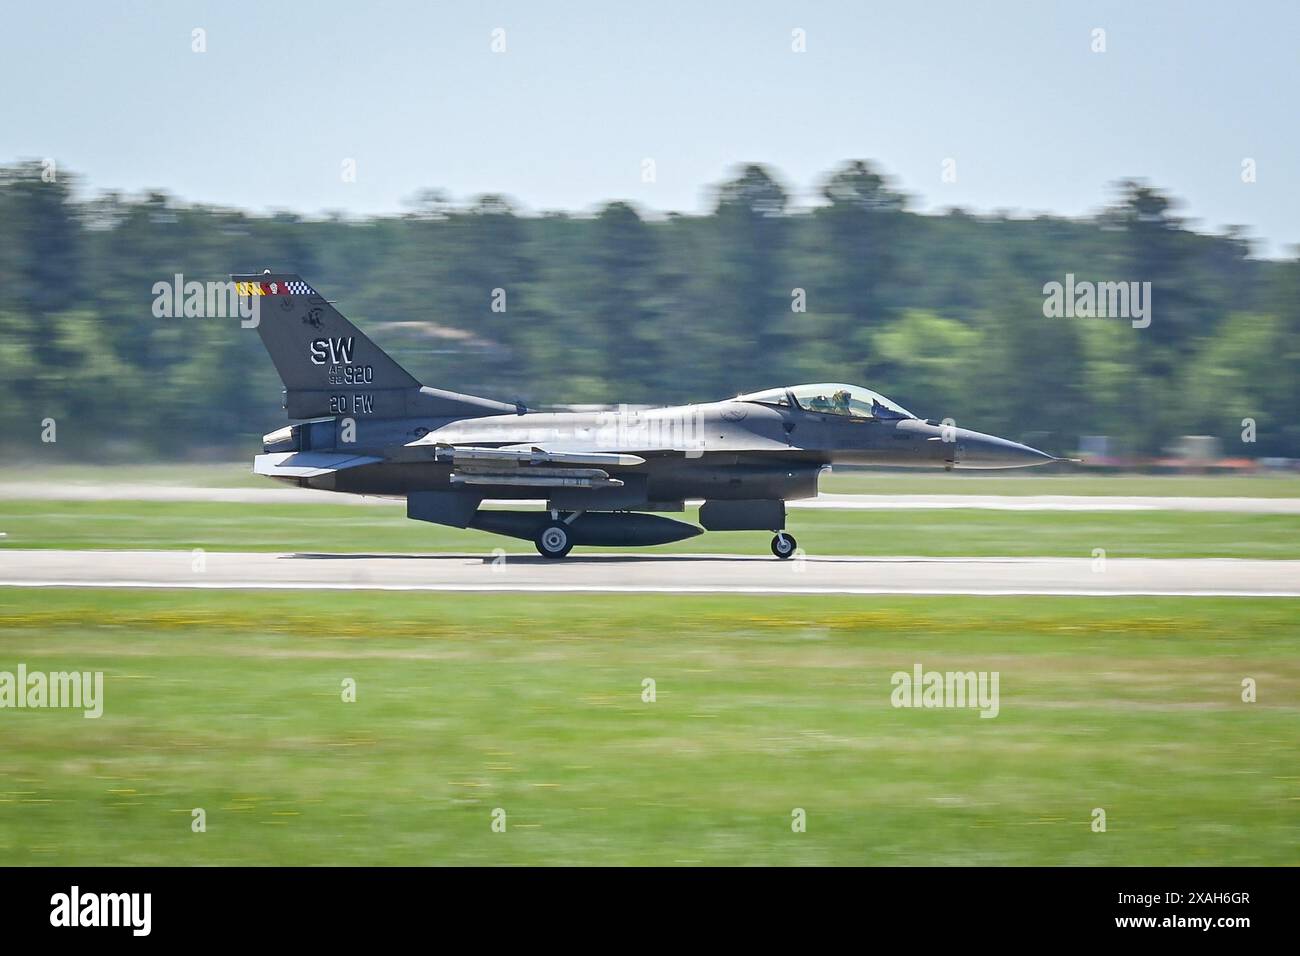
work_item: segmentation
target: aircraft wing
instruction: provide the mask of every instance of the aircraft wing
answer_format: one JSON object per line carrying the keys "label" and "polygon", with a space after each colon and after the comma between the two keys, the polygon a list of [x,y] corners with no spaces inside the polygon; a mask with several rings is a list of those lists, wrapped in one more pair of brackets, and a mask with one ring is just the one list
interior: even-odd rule
{"label": "aircraft wing", "polygon": [[645,459],[632,454],[579,451],[554,451],[534,445],[515,445],[499,447],[439,444],[433,448],[435,461],[447,463],[454,467],[449,480],[454,485],[484,485],[526,487],[613,488],[623,486],[622,481],[609,475],[605,467],[630,467],[643,464]]}
{"label": "aircraft wing", "polygon": [[644,464],[645,459],[632,454],[579,451],[554,451],[534,445],[518,444],[499,447],[440,445],[435,447],[435,460],[454,463],[512,464],[526,466],[553,465],[586,465],[628,467]]}

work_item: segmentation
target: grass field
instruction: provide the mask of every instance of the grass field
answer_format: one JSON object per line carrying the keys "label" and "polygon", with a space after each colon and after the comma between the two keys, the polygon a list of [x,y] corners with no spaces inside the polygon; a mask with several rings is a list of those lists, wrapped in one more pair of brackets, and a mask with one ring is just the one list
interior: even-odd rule
{"label": "grass field", "polygon": [[[0,710],[0,858],[9,864],[539,864],[1294,864],[1300,861],[1300,629],[1294,600],[1218,599],[787,598],[334,594],[0,590],[0,670],[104,670],[105,715],[90,721],[74,711]],[[889,675],[920,662],[926,669],[999,671],[1000,714],[987,720],[971,709],[894,709]],[[1240,701],[1244,677],[1258,681],[1258,703]],[[191,833],[191,809],[206,810],[207,833]],[[356,703],[340,701],[344,678],[357,681]],[[1091,832],[1092,810],[1107,814],[1107,833]],[[807,833],[790,830],[795,807],[807,814]],[[506,833],[490,829],[493,809],[506,810]],[[644,678],[656,681],[656,702],[641,701]]]}
{"label": "grass field", "polygon": [[[791,510],[788,527],[810,555],[1041,556],[1091,557],[1094,548],[1104,548],[1110,557],[1211,557],[1300,558],[1300,515],[1173,512],[838,511]],[[457,552],[490,554],[498,546],[509,552],[533,552],[529,542],[408,520],[402,506],[282,505],[116,501],[68,502],[0,500],[0,548],[176,549],[355,552]],[[653,550],[657,553],[690,552],[768,554],[769,533],[712,533]],[[695,522],[694,509],[676,517]]]}
{"label": "grass field", "polygon": [[[1222,476],[1178,475],[1097,475],[1075,470],[1045,474],[1040,470],[1022,470],[992,474],[928,472],[907,473],[866,469],[840,468],[821,479],[821,490],[828,493],[909,494],[1051,495],[1241,497],[1300,497],[1300,475]],[[248,461],[204,464],[87,465],[81,464],[53,465],[38,463],[0,465],[0,483],[95,483],[99,484],[132,483],[209,487],[274,488],[274,483],[251,473],[252,452]]]}
{"label": "grass field", "polygon": [[[103,670],[106,704],[98,721],[72,711],[0,709],[0,860],[10,864],[892,864],[1211,865],[1300,864],[1300,603],[1291,599],[805,597],[140,591],[0,589],[0,671]],[[791,511],[790,527],[809,554],[1065,555],[1300,558],[1300,516],[1185,512],[943,511]],[[0,548],[123,548],[349,552],[532,551],[529,543],[407,520],[402,506],[29,501],[0,499]],[[833,475],[825,490],[882,493],[1300,495],[1293,479],[1045,478]],[[894,709],[889,676],[919,663],[927,670],[998,671],[1000,715],[982,720],[974,709]],[[43,479],[263,487],[240,468],[151,468],[43,475]],[[766,533],[728,533],[693,539],[655,551],[768,554]],[[1258,703],[1240,701],[1244,677],[1258,681]],[[190,832],[193,808],[207,811],[207,833]],[[793,809],[807,812],[807,833],[791,832]],[[356,703],[340,700],[344,679],[357,681]],[[1107,833],[1089,827],[1096,807],[1107,812]],[[492,832],[493,809],[506,811],[507,832]],[[657,700],[642,702],[643,679],[656,681]]]}
{"label": "grass field", "polygon": [[45,464],[37,462],[0,465],[0,483],[58,484],[63,483],[127,484],[150,484],[195,487],[226,487],[265,488],[272,484],[269,479],[252,473],[252,452],[247,462],[179,463],[124,465]]}
{"label": "grass field", "polygon": [[1042,474],[1031,469],[984,475],[968,472],[940,473],[906,473],[839,469],[822,479],[820,487],[823,492],[849,494],[957,494],[1025,496],[1049,495],[1191,497],[1300,497],[1300,476],[1101,475],[1073,472]]}

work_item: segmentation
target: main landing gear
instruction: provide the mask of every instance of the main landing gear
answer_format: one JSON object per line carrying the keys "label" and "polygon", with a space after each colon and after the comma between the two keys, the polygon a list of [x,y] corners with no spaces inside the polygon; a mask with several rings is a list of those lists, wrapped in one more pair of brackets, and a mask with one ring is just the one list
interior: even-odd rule
{"label": "main landing gear", "polygon": [[797,548],[797,542],[795,538],[783,531],[778,531],[773,538],[771,544],[772,553],[779,559],[784,560],[793,556]]}
{"label": "main landing gear", "polygon": [[553,521],[542,528],[537,534],[534,540],[537,551],[543,558],[552,559],[560,559],[565,557],[570,551],[573,546],[568,525],[562,521]]}
{"label": "main landing gear", "polygon": [[[570,552],[574,544],[574,537],[570,525],[582,512],[575,513],[566,519],[561,519],[557,513],[552,512],[552,516],[534,535],[533,540],[537,551],[544,559],[557,560],[566,557]],[[798,548],[797,539],[783,530],[775,530],[771,543],[771,550],[777,559],[786,560],[794,556]],[[601,544],[618,544],[620,541],[597,541]],[[585,538],[585,543],[592,543]],[[588,528],[588,539],[591,532]]]}

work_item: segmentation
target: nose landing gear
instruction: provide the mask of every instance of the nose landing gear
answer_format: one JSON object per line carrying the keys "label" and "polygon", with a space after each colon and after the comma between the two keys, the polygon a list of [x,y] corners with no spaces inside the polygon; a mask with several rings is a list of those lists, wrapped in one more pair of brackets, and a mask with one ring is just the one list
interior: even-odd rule
{"label": "nose landing gear", "polygon": [[770,544],[772,552],[778,559],[785,560],[793,556],[797,548],[797,542],[795,538],[783,531],[777,531]]}

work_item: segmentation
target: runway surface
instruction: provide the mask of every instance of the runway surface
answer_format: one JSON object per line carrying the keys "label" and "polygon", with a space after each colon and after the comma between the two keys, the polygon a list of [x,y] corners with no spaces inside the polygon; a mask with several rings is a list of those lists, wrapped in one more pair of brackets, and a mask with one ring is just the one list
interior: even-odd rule
{"label": "runway surface", "polygon": [[508,554],[500,549],[493,554],[370,554],[0,550],[0,586],[63,587],[469,591],[723,593],[782,594],[1073,595],[1300,596],[1300,560],[1188,559],[1108,559],[1101,566],[1085,558],[797,557],[783,562],[773,558],[712,555],[639,555],[578,552],[561,561],[547,561],[534,554]]}
{"label": "runway surface", "polygon": [[[789,509],[874,510],[911,510],[966,509],[1012,511],[1182,511],[1275,514],[1300,514],[1300,498],[1020,495],[976,495],[972,494],[914,495],[821,494],[815,499],[787,501]],[[264,488],[210,488],[149,484],[52,483],[0,482],[0,499],[17,500],[202,502],[258,504],[404,505],[404,499],[377,498],[271,485]],[[499,502],[514,507],[544,507],[543,500]]]}

